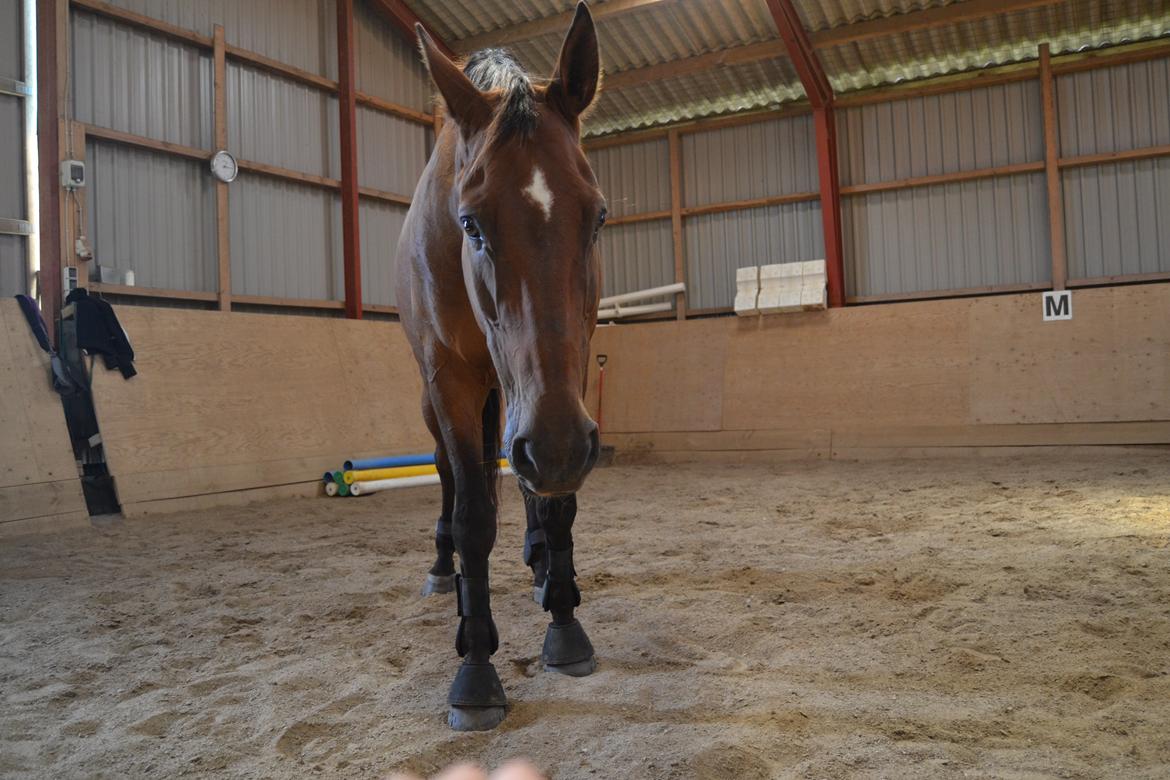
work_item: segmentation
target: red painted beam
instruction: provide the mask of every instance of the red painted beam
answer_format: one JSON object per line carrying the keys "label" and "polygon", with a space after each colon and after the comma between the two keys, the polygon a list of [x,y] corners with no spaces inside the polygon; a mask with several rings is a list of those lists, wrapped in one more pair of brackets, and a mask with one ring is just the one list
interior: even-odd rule
{"label": "red painted beam", "polygon": [[830,104],[833,99],[833,92],[823,68],[799,17],[790,0],[766,0],[768,6],[777,28],[800,78],[810,102],[814,108]]}
{"label": "red painted beam", "polygon": [[353,0],[336,0],[339,98],[342,232],[343,241],[345,305],[346,316],[351,319],[361,319],[362,313],[358,166],[357,161],[355,66],[354,43]]}
{"label": "red painted beam", "polygon": [[837,143],[834,108],[832,103],[813,109],[815,126],[822,214],[822,224],[824,236],[828,300],[829,307],[841,307],[845,305],[844,258],[841,223],[841,200],[839,183]]}
{"label": "red painted beam", "polygon": [[59,20],[56,0],[38,0],[36,4],[37,66],[37,125],[39,152],[39,224],[40,268],[37,284],[41,305],[51,340],[55,340],[55,328],[62,304],[62,251],[60,231],[62,191],[59,176],[60,144],[59,135],[58,48]]}
{"label": "red painted beam", "polygon": [[[418,16],[401,0],[370,0],[370,4],[393,24],[412,44],[416,43],[415,24],[422,23]],[[428,26],[424,24],[438,48],[449,58],[456,59],[458,55],[447,44],[435,35],[435,31]]]}
{"label": "red painted beam", "polygon": [[791,0],[766,0],[774,21],[813,108],[818,162],[818,173],[822,214],[829,307],[839,307],[845,305],[844,272],[844,257],[841,224],[841,209],[835,117],[833,109],[834,95],[826,74]]}

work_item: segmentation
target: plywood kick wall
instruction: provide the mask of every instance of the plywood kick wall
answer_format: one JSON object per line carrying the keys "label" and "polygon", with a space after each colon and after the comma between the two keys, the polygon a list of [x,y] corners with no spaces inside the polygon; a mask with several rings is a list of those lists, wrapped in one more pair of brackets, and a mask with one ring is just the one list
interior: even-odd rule
{"label": "plywood kick wall", "polygon": [[60,399],[50,386],[47,357],[33,337],[14,299],[0,299],[0,536],[21,531],[57,527],[64,523],[88,518]]}
{"label": "plywood kick wall", "polygon": [[312,493],[325,470],[337,469],[346,458],[428,451],[434,446],[420,418],[421,381],[404,335],[397,324],[324,318],[123,307],[117,313],[136,347],[139,375],[126,381],[116,372],[99,371],[94,383],[95,402],[109,464],[124,511],[128,516],[183,507],[247,501],[269,493]]}
{"label": "plywood kick wall", "polygon": [[[1170,284],[1078,290],[1073,295],[1074,320],[1042,323],[1040,293],[860,307],[747,319],[727,318],[600,328],[593,349],[607,354],[603,439],[623,452],[673,454],[752,452],[816,457],[893,454],[925,449],[1045,445],[1170,444]],[[596,413],[596,364],[587,404]]]}

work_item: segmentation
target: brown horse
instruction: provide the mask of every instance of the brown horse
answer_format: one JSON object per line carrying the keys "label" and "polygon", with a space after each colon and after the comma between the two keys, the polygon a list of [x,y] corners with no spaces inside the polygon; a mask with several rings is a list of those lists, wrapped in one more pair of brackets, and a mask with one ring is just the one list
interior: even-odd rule
{"label": "brown horse", "polygon": [[[435,441],[443,498],[435,539],[437,554],[423,594],[457,590],[459,623],[455,646],[463,661],[448,693],[449,723],[457,730],[488,730],[504,719],[506,697],[490,657],[499,645],[490,609],[488,559],[495,542],[501,391],[507,406],[503,448],[519,481],[528,516],[524,561],[533,568],[537,598],[552,617],[541,654],[547,669],[573,675],[589,674],[594,668],[593,647],[573,612],[580,602],[572,558],[576,494],[600,452],[598,432],[583,404],[590,341],[596,322],[600,285],[597,237],[606,215],[605,202],[580,144],[580,116],[593,100],[600,76],[595,25],[581,2],[562,48],[557,69],[547,85],[537,85],[505,51],[487,50],[473,55],[461,69],[441,53],[421,25],[417,29],[424,60],[445,104],[447,119],[416,190],[397,248],[399,313],[424,379],[423,415]],[[459,552],[461,574],[455,575],[453,552]]]}

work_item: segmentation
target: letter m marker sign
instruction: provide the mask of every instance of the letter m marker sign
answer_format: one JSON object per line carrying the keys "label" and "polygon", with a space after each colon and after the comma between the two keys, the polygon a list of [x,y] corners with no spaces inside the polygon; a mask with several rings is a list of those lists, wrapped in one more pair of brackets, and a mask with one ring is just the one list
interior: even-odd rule
{"label": "letter m marker sign", "polygon": [[1043,321],[1068,320],[1072,319],[1071,291],[1067,290],[1043,292]]}

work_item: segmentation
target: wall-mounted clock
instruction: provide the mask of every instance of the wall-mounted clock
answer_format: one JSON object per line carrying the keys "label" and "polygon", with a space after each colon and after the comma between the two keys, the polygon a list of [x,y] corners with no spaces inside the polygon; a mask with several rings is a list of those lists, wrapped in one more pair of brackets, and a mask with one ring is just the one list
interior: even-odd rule
{"label": "wall-mounted clock", "polygon": [[225,150],[220,150],[215,153],[210,162],[211,171],[216,178],[225,183],[231,183],[236,177],[238,173],[238,164],[234,156]]}

